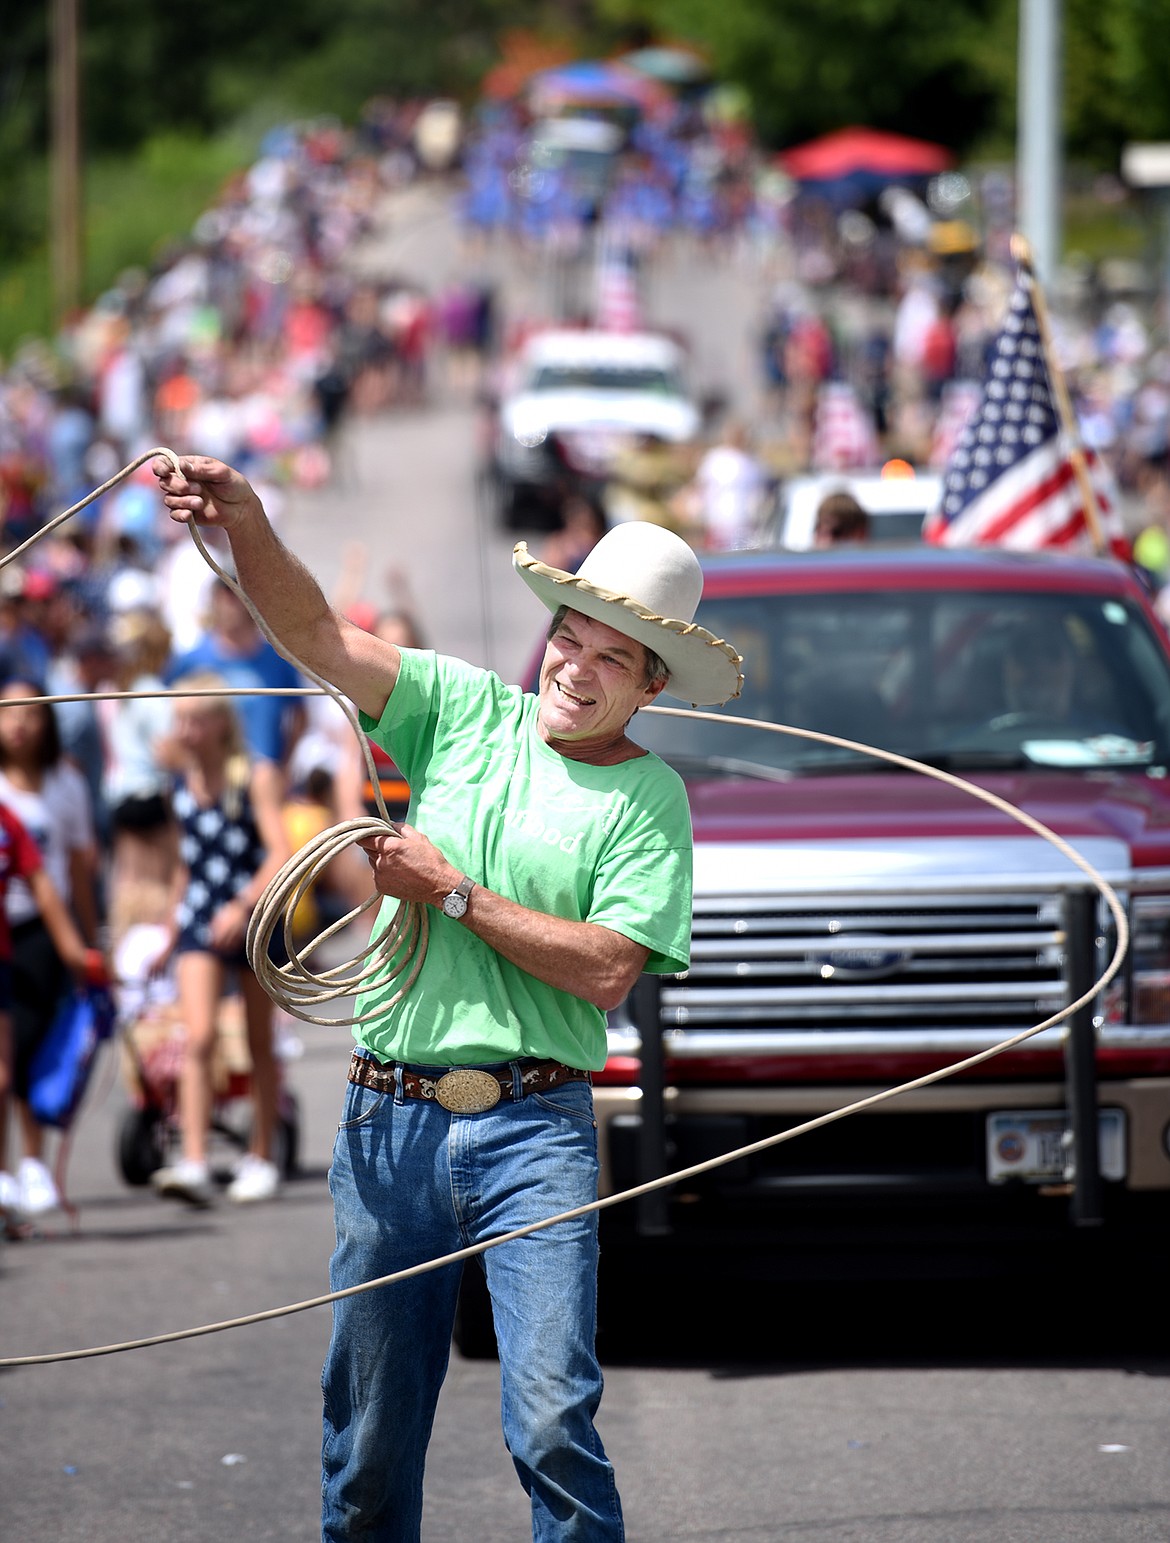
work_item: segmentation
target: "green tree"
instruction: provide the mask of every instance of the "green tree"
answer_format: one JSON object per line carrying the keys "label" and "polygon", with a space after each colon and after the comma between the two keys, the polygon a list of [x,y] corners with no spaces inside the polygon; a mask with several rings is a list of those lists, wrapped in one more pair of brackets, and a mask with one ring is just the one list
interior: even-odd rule
{"label": "green tree", "polygon": [[43,238],[48,212],[33,194],[31,160],[45,133],[45,81],[47,57],[44,5],[30,6],[26,0],[15,0],[12,10],[5,18],[5,39],[0,59],[0,265]]}
{"label": "green tree", "polygon": [[1066,28],[1064,119],[1070,150],[1103,165],[1115,164],[1121,147],[1127,140],[1170,140],[1170,96],[1165,87],[1170,75],[1170,10],[1164,0],[1111,0],[1104,6],[1093,0],[1065,0]]}
{"label": "green tree", "polygon": [[[419,97],[442,93],[472,102],[480,79],[498,57],[496,39],[509,27],[581,34],[592,12],[587,0],[280,0],[101,0],[81,0],[81,100],[85,164],[85,299],[93,299],[124,267],[148,264],[166,242],[184,236],[230,174],[253,157],[264,130],[276,123],[330,112],[352,123],[370,96]],[[0,64],[0,353],[52,327],[47,258],[49,119],[49,0],[4,0]]]}
{"label": "green tree", "polygon": [[782,144],[853,123],[927,136],[965,147],[994,124],[1002,82],[994,77],[995,53],[986,46],[987,27],[1007,7],[984,0],[819,0],[811,5],[802,0],[671,0],[602,0],[606,16],[615,21],[652,27],[661,34],[687,37],[708,48],[718,75],[740,82],[749,92],[755,120],[769,142]]}
{"label": "green tree", "polygon": [[[923,135],[965,151],[990,146],[1009,154],[1015,137],[1019,0],[781,0],[600,0],[603,15],[612,23],[690,39],[708,49],[719,75],[739,82],[749,91],[758,127],[773,144],[791,143],[812,134],[855,123]],[[1170,10],[1164,0],[1064,0],[1064,122],[1068,155],[1115,168],[1122,143],[1133,138],[1170,138]]]}
{"label": "green tree", "polygon": [[[210,132],[267,96],[301,112],[332,110],[353,113],[369,95],[470,91],[494,58],[494,40],[502,27],[531,19],[534,8],[520,0],[283,0],[279,7],[263,0],[85,0],[82,18],[83,107],[88,145],[95,151],[134,147],[156,131],[192,128]],[[46,0],[5,0],[5,44],[0,59],[0,105],[6,125],[15,111],[11,139],[30,149],[44,146],[47,117]]]}
{"label": "green tree", "polygon": [[[574,34],[584,49],[599,52],[656,37],[686,37],[708,50],[719,77],[744,86],[764,141],[778,146],[855,122],[933,138],[964,152],[989,149],[1010,156],[1015,137],[1018,0],[633,0],[339,0],[168,0],[83,0],[83,120],[87,156],[136,152],[155,139],[216,134],[245,119],[257,130],[279,117],[329,111],[351,120],[370,95],[456,94],[470,101],[505,28],[518,25]],[[1127,139],[1170,139],[1170,28],[1166,0],[1065,0],[1065,138],[1069,155],[1113,168]],[[6,0],[0,64],[0,266],[11,263],[44,240],[48,53],[46,0]]]}

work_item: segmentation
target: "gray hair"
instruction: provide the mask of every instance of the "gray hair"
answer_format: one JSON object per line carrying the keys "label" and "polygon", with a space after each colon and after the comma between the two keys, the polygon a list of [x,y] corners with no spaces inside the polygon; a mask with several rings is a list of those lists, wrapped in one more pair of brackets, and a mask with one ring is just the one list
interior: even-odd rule
{"label": "gray hair", "polygon": [[[661,657],[646,645],[642,643],[645,659],[645,685],[649,686],[658,681],[667,682],[670,677],[670,672]],[[553,614],[546,635],[546,641],[551,641],[567,614],[572,608],[566,604],[561,604]]]}

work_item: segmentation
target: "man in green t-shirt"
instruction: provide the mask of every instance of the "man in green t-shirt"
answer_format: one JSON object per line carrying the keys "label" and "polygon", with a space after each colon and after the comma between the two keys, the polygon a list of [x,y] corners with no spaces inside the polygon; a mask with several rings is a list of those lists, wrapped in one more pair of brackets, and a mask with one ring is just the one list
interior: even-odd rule
{"label": "man in green t-shirt", "polygon": [[[362,842],[385,910],[404,900],[429,909],[429,942],[408,992],[397,976],[361,996],[346,1101],[329,1176],[338,1232],[330,1283],[341,1290],[586,1205],[597,1196],[597,1149],[589,1073],[605,1065],[605,1011],[620,1004],[642,971],[678,972],[689,960],[691,836],[685,792],[676,774],[628,738],[628,721],[666,686],[688,702],[722,702],[740,691],[739,655],[692,621],[703,583],[695,554],[674,534],[653,525],[623,525],[605,535],[574,576],[546,566],[516,547],[515,568],[553,614],[536,697],[459,661],[392,645],[354,627],[329,607],[314,579],[275,536],[250,485],[222,462],[195,457],[153,466],[173,515],[226,530],[242,585],[284,647],[355,701],[368,733],[390,752],[412,788],[408,821]],[[596,1212],[482,1253],[500,1351],[504,1438],[531,1503],[533,1537],[543,1543],[607,1543],[625,1536],[614,1477],[593,1423],[602,1388],[594,1347],[597,1252]],[[426,1446],[449,1353],[460,1271],[451,1266],[338,1302],[324,1380],[323,1539],[418,1543]]]}

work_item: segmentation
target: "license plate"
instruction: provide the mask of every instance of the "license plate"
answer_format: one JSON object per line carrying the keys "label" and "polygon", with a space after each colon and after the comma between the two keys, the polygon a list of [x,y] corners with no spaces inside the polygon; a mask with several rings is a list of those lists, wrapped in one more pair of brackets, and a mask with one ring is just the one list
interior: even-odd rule
{"label": "license plate", "polygon": [[[1038,1111],[999,1111],[990,1113],[987,1120],[987,1169],[989,1182],[999,1183],[1012,1179],[1035,1183],[1072,1179],[1072,1141],[1066,1142],[1066,1133],[1072,1137],[1068,1111],[1059,1109]],[[1103,1179],[1122,1181],[1126,1174],[1126,1116],[1122,1109],[1100,1109],[1098,1115],[1099,1168]]]}

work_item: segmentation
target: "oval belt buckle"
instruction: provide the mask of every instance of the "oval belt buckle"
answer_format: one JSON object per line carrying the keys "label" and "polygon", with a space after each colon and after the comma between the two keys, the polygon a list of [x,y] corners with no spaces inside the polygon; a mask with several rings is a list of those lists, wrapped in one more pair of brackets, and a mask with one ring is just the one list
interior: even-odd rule
{"label": "oval belt buckle", "polygon": [[460,1068],[445,1073],[435,1084],[435,1098],[448,1112],[461,1113],[473,1113],[484,1112],[493,1107],[501,1100],[501,1087],[496,1077],[484,1071]]}

